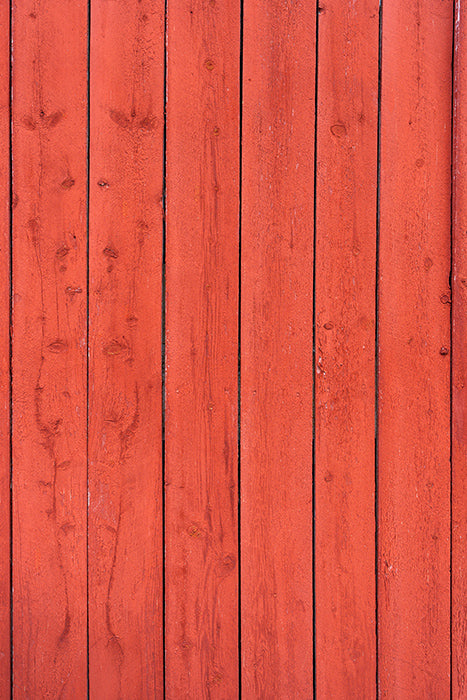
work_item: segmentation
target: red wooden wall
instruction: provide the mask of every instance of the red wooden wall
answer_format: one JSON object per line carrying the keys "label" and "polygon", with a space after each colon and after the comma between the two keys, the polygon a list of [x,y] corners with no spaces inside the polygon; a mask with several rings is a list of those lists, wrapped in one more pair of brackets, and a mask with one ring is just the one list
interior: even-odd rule
{"label": "red wooden wall", "polygon": [[0,3],[0,698],[251,700],[467,699],[467,10],[459,0],[13,0]]}

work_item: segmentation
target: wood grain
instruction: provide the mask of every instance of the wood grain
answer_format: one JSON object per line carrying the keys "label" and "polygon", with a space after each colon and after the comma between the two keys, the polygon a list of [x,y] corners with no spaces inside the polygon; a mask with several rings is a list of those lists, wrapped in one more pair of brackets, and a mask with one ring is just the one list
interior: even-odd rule
{"label": "wood grain", "polygon": [[10,690],[10,604],[11,600],[10,587],[10,346],[9,316],[10,300],[10,153],[10,101],[9,78],[10,55],[9,16],[9,3],[0,3],[0,24],[3,29],[0,41],[0,144],[2,155],[0,162],[0,309],[0,437],[0,697],[8,697]]}
{"label": "wood grain", "polygon": [[244,11],[242,216],[241,413],[242,689],[244,698],[312,698],[312,372],[313,214],[315,87],[315,5],[307,2],[272,3],[267,0],[245,0]]}
{"label": "wood grain", "polygon": [[379,307],[379,581],[378,585],[380,697],[384,698],[405,697],[446,698],[450,693],[450,246],[450,196],[452,4],[437,0],[409,4],[398,0],[383,6],[382,49],[380,248]]}
{"label": "wood grain", "polygon": [[12,72],[13,234],[13,587],[14,698],[46,697],[79,698],[86,696],[86,284],[87,2],[64,3],[60,0],[27,0],[12,2],[13,60]]}
{"label": "wood grain", "polygon": [[167,205],[167,293],[166,534],[166,637],[167,699],[238,697],[237,396],[238,334],[239,171],[240,1],[234,0],[219,3],[196,0],[168,0]]}
{"label": "wood grain", "polygon": [[164,120],[164,1],[145,0],[116,3],[111,0],[95,0],[91,12],[90,89],[90,185],[89,272],[90,276],[89,459],[89,695],[95,699],[163,697],[162,585],[163,571],[161,339],[163,148]]}
{"label": "wood grain", "polygon": [[464,105],[467,95],[467,20],[463,4],[458,0],[455,4],[453,127],[453,175],[452,302],[452,679],[453,699],[460,699],[467,696],[467,556],[466,548],[467,534],[467,392],[466,388],[467,370],[467,350],[465,340],[467,336],[467,152],[467,113]]}
{"label": "wood grain", "polygon": [[318,696],[336,699],[355,697],[374,698],[376,694],[375,545],[375,319],[378,66],[379,13],[377,0],[365,0],[359,3],[330,0],[319,15],[318,56],[315,306],[316,312],[316,446],[315,450],[316,506],[315,514],[316,628],[316,687]]}

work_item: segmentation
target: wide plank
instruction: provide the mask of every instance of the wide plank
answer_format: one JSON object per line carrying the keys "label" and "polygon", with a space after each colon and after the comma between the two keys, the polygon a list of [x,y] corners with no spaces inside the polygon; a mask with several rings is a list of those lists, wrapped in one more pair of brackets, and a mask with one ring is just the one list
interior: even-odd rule
{"label": "wide plank", "polygon": [[109,0],[95,0],[91,7],[90,80],[89,287],[89,696],[98,700],[118,698],[158,698],[163,696],[163,564],[161,311],[162,305],[164,84],[164,0],[131,0],[122,4]]}
{"label": "wide plank", "polygon": [[311,698],[313,694],[312,452],[313,420],[313,256],[315,84],[315,4],[302,0],[292,3],[276,3],[269,0],[245,0],[244,5],[242,167],[241,358],[241,613],[242,691],[244,698]]}
{"label": "wide plank", "polygon": [[375,321],[378,88],[379,9],[377,0],[352,1],[328,0],[319,15],[318,50],[316,234],[315,265],[316,355],[315,534],[316,618],[316,695],[325,698],[376,698],[375,539]]}
{"label": "wide plank", "polygon": [[240,43],[240,1],[168,0],[167,147],[166,348],[166,697],[170,700],[182,698],[225,698],[238,696],[238,650],[237,425],[239,205]]}
{"label": "wide plank", "polygon": [[13,692],[15,698],[57,697],[74,699],[86,696],[87,671],[86,592],[86,333],[87,90],[87,1],[64,3],[60,0],[13,0],[12,5],[12,84],[13,230],[12,420],[13,478]]}
{"label": "wide plank", "polygon": [[436,0],[412,3],[397,0],[383,4],[382,30],[381,161],[378,336],[379,372],[378,418],[378,595],[379,693],[381,698],[448,698],[450,693],[450,293],[451,107],[452,3]]}

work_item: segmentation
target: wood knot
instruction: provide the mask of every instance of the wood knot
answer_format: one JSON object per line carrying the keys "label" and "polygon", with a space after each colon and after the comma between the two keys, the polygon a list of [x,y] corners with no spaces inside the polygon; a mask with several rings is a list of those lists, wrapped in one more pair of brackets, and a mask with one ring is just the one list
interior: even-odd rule
{"label": "wood knot", "polygon": [[201,537],[203,533],[201,529],[195,525],[191,525],[187,528],[187,532],[190,537],[197,538]]}
{"label": "wood knot", "polygon": [[179,645],[181,649],[185,650],[189,650],[193,648],[194,645],[193,644],[190,640],[186,638],[182,638],[180,641]]}
{"label": "wood knot", "polygon": [[56,252],[56,257],[60,259],[64,258],[68,255],[69,251],[70,250],[68,246],[64,245],[62,245]]}
{"label": "wood knot", "polygon": [[331,133],[338,138],[340,138],[346,135],[347,133],[346,127],[343,123],[339,122],[337,123],[336,123],[330,127]]}
{"label": "wood knot", "polygon": [[440,296],[440,300],[442,304],[448,305],[451,304],[451,296],[450,292],[446,292]]}
{"label": "wood knot", "polygon": [[68,349],[68,345],[65,341],[58,339],[51,343],[47,346],[49,351],[53,353],[58,354],[66,352]]}
{"label": "wood knot", "polygon": [[77,294],[81,294],[83,290],[79,287],[75,287],[67,286],[64,292],[72,298]]}
{"label": "wood knot", "polygon": [[430,257],[426,257],[424,261],[424,267],[427,272],[433,265],[433,261]]}
{"label": "wood knot", "polygon": [[222,565],[224,569],[229,571],[234,569],[236,565],[236,557],[232,555],[228,555],[224,556],[222,560]]}
{"label": "wood knot", "polygon": [[61,187],[66,190],[68,190],[72,188],[75,184],[75,180],[71,177],[69,176],[61,183]]}
{"label": "wood knot", "polygon": [[223,674],[219,672],[215,672],[207,679],[206,684],[209,687],[217,686],[222,682],[223,678]]}
{"label": "wood knot", "polygon": [[112,356],[120,355],[123,351],[128,350],[128,345],[119,341],[115,339],[111,341],[111,342],[104,346],[103,351],[105,355]]}
{"label": "wood knot", "polygon": [[103,251],[103,253],[106,257],[114,259],[118,258],[119,254],[117,250],[111,246],[107,246]]}

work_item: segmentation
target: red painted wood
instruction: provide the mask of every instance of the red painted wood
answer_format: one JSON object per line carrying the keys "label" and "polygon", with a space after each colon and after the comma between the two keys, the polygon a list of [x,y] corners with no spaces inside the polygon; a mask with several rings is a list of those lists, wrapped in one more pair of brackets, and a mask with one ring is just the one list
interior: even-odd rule
{"label": "red painted wood", "polygon": [[379,312],[379,645],[380,693],[382,698],[449,697],[450,689],[450,291],[450,167],[452,4],[438,0],[421,3],[391,2],[383,6],[381,137],[381,194]]}
{"label": "red painted wood", "polygon": [[375,312],[378,65],[379,9],[377,0],[359,2],[332,0],[327,2],[319,17],[318,79],[315,303],[316,315],[316,447],[315,455],[316,495],[315,525],[316,529],[316,687],[318,696],[336,699],[354,697],[374,698],[376,694],[375,545]]}
{"label": "red painted wood", "polygon": [[312,326],[315,51],[315,3],[272,3],[267,0],[246,0],[244,7],[244,65],[242,203],[241,418],[242,677],[244,698],[312,698]]}
{"label": "red painted wood", "polygon": [[[0,5],[0,697],[10,695],[10,635],[13,643],[14,698],[467,698],[467,38],[461,1],[383,2],[382,66],[379,67],[379,0],[12,0],[12,400],[13,542],[10,543],[9,2]],[[164,474],[162,367],[164,202],[166,209],[166,443]],[[381,68],[379,247],[377,251],[378,70]],[[452,7],[455,8],[453,115],[451,114]],[[240,426],[238,426],[238,354],[241,351]],[[455,125],[451,182],[451,116]],[[451,193],[452,193],[452,327],[451,312]],[[10,582],[10,544],[13,548],[13,581]]]}
{"label": "red painted wood", "polygon": [[155,698],[163,695],[162,598],[163,552],[162,548],[161,331],[163,141],[164,125],[164,2],[147,0],[116,3],[111,0],[95,0],[91,12],[90,95],[90,198],[89,265],[90,273],[89,468],[89,681],[91,698]]}
{"label": "red painted wood", "polygon": [[86,179],[87,3],[82,0],[65,4],[59,0],[12,2],[13,40],[13,134],[13,359],[13,633],[15,698],[81,698],[86,696]]}
{"label": "red painted wood", "polygon": [[453,698],[460,699],[467,696],[467,556],[466,548],[467,534],[467,396],[466,388],[467,350],[465,341],[467,332],[466,314],[467,310],[467,157],[466,143],[467,133],[467,114],[465,107],[467,92],[467,21],[463,4],[458,0],[455,5],[453,131],[453,184],[452,319],[452,674]]}
{"label": "red painted wood", "polygon": [[10,143],[9,42],[9,3],[1,3],[0,8],[0,24],[3,29],[0,40],[0,141],[2,156],[0,164],[0,303],[2,311],[0,318],[0,496],[0,697],[9,697],[10,689],[10,507],[10,358],[9,335],[10,279],[10,213],[9,209],[10,191],[10,167],[9,163]]}
{"label": "red painted wood", "polygon": [[167,699],[237,697],[238,691],[237,415],[239,195],[239,101],[240,1],[228,0],[223,3],[169,0],[168,7],[167,204],[167,316],[166,511],[166,650]]}

